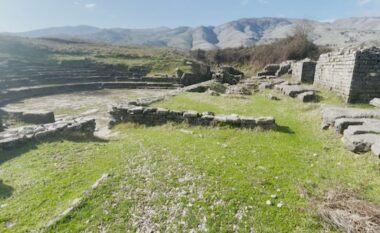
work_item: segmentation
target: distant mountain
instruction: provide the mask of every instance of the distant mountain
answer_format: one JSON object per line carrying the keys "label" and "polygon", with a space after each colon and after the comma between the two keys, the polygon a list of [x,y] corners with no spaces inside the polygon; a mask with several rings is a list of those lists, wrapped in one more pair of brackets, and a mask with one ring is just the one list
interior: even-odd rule
{"label": "distant mountain", "polygon": [[267,43],[283,38],[294,33],[295,28],[301,26],[305,28],[309,31],[310,37],[315,43],[322,45],[328,45],[334,47],[346,47],[362,45],[362,44],[380,46],[380,17],[365,17],[361,18],[353,18],[337,20],[333,22],[322,22],[309,20],[278,18],[253,18],[241,19],[217,26],[203,26],[194,28],[188,27],[180,27],[172,29],[166,27],[151,29],[124,29],[120,28],[104,29],[87,26],[64,27],[50,28],[20,33],[15,34],[24,37],[43,37],[67,39],[78,39],[96,42],[157,47],[169,47],[185,49],[203,49],[207,50],[221,48],[229,48]]}

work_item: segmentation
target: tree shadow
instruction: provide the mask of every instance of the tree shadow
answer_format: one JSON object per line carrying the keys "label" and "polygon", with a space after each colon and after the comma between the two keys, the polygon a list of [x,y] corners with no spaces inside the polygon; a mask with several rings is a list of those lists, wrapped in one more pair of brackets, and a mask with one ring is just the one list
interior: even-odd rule
{"label": "tree shadow", "polygon": [[14,190],[13,187],[7,185],[3,183],[3,182],[0,178],[0,199],[4,199],[8,198],[12,196]]}

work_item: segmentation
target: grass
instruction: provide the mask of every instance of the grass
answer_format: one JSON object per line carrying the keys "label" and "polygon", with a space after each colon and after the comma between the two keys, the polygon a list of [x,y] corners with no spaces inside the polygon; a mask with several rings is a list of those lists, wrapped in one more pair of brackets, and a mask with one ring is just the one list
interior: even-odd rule
{"label": "grass", "polygon": [[[280,126],[279,131],[244,130],[229,128],[207,128],[168,124],[163,126],[149,127],[127,124],[118,125],[114,130],[120,133],[120,139],[108,142],[73,138],[53,138],[44,141],[31,143],[14,150],[0,152],[0,193],[0,232],[21,232],[39,230],[53,217],[67,208],[73,200],[86,190],[104,173],[111,173],[109,180],[91,193],[67,216],[45,231],[52,232],[95,232],[99,231],[118,232],[150,231],[175,232],[203,231],[220,232],[337,232],[315,215],[315,204],[303,196],[306,192],[317,201],[329,188],[340,185],[353,190],[369,202],[380,204],[379,160],[370,154],[356,155],[345,150],[337,133],[320,129],[319,104],[302,104],[297,100],[281,96],[282,100],[277,102],[267,99],[265,94],[239,99],[187,93],[155,105],[175,109],[191,109],[199,111],[212,111],[222,114],[234,113],[250,116],[274,116]],[[330,103],[340,102],[334,97],[322,92],[323,102]],[[266,206],[266,200],[271,200],[274,205]],[[275,206],[281,202],[285,203],[281,209]]]}
{"label": "grass", "polygon": [[174,49],[156,48],[149,48],[92,43],[66,40],[46,39],[30,39],[7,36],[0,36],[0,60],[15,59],[30,62],[36,62],[45,64],[50,63],[55,64],[58,62],[70,60],[81,60],[88,59],[97,62],[108,64],[119,64],[128,66],[143,65],[147,67],[150,75],[159,74],[163,74],[172,75],[177,67],[185,71],[189,71],[190,67],[185,65],[184,61],[187,56],[185,52],[179,51]]}

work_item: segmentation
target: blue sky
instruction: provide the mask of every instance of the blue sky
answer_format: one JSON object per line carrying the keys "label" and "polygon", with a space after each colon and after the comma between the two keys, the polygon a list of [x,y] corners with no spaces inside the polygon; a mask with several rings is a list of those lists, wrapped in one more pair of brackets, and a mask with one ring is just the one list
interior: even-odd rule
{"label": "blue sky", "polygon": [[70,25],[90,25],[105,28],[119,27],[128,28],[147,28],[163,26],[173,27],[182,26],[217,25],[233,20],[246,17],[259,17],[268,16],[277,17],[308,18],[323,21],[358,16],[380,16],[380,0],[0,0],[0,31],[16,32],[48,27]]}

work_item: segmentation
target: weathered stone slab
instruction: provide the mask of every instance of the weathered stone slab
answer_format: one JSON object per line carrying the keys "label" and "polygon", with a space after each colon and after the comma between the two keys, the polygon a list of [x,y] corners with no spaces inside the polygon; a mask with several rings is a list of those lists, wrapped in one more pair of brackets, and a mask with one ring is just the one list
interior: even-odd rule
{"label": "weathered stone slab", "polygon": [[373,118],[380,119],[380,109],[366,109],[348,108],[336,106],[326,105],[322,105],[321,108],[322,117],[323,125],[328,125],[326,126],[334,125],[334,124],[337,119],[344,118]]}
{"label": "weathered stone slab", "polygon": [[25,111],[27,112],[23,112],[21,116],[21,120],[27,123],[36,124],[44,124],[51,123],[55,122],[55,116],[53,112],[39,111]]}
{"label": "weathered stone slab", "polygon": [[376,142],[376,143],[372,145],[371,150],[377,157],[380,157],[380,142]]}
{"label": "weathered stone slab", "polygon": [[380,135],[374,134],[358,134],[354,135],[349,133],[345,133],[348,131],[346,130],[344,134],[344,136],[342,140],[345,145],[346,148],[351,151],[357,153],[362,153],[371,151],[371,147],[376,143],[380,142]]}
{"label": "weathered stone slab", "polygon": [[341,134],[350,126],[357,125],[363,125],[365,120],[366,119],[360,118],[339,118],[341,119],[337,119],[334,124],[337,131],[338,132]]}
{"label": "weathered stone slab", "polygon": [[370,101],[370,104],[378,108],[380,108],[380,98],[374,98],[374,99]]}
{"label": "weathered stone slab", "polygon": [[316,100],[316,95],[314,91],[306,91],[308,92],[301,93],[298,95],[297,96],[298,99],[305,103],[312,102]]}

